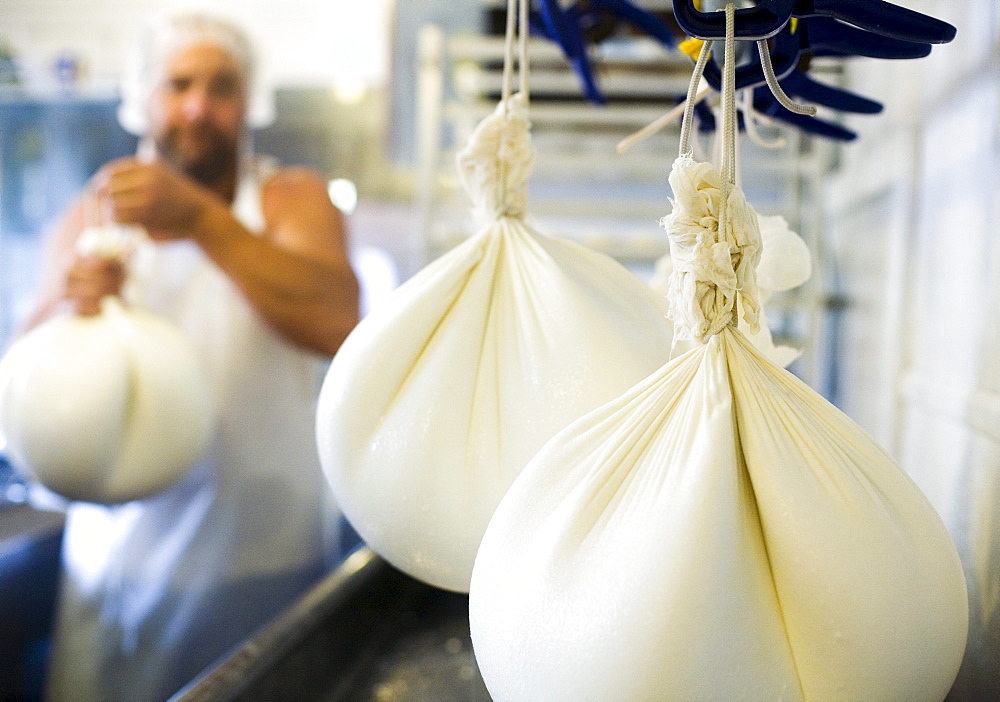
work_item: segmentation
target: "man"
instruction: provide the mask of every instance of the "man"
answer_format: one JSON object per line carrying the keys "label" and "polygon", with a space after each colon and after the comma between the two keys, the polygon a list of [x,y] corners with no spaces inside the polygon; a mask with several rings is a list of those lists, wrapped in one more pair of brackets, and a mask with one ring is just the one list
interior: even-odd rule
{"label": "man", "polygon": [[[173,321],[193,340],[211,380],[218,416],[217,436],[205,457],[180,483],[154,498],[118,506],[70,505],[64,547],[64,573],[47,695],[52,700],[164,700],[305,591],[332,563],[337,515],[315,456],[314,403],[323,366],[358,320],[358,284],[349,263],[342,216],[329,200],[324,181],[309,169],[272,167],[246,153],[254,68],[249,44],[240,30],[217,18],[189,14],[161,24],[147,40],[136,88],[126,93],[122,113],[126,125],[145,127],[138,157],[109,162],[93,179],[91,190],[72,206],[53,236],[34,324],[68,305],[80,314],[97,314],[101,297],[116,293]],[[126,264],[76,255],[75,244],[82,229],[95,220],[94,211],[118,223],[141,226],[149,235]]]}

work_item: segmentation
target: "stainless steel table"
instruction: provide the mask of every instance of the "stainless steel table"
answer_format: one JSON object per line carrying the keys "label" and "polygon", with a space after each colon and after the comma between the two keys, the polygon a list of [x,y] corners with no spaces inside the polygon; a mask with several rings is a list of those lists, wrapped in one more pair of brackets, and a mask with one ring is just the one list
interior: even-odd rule
{"label": "stainless steel table", "polygon": [[469,635],[468,596],[433,588],[401,573],[363,546],[350,555],[343,564],[292,607],[173,697],[172,702],[215,702],[235,700],[281,700],[337,702],[489,702],[489,696],[476,665]]}

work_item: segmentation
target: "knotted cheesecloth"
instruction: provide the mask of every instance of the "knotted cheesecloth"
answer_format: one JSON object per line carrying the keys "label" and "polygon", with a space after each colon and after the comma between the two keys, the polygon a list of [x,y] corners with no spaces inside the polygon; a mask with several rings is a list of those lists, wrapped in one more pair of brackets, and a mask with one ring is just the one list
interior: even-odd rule
{"label": "knotted cheesecloth", "polygon": [[671,214],[664,219],[675,267],[670,294],[677,335],[700,342],[612,401],[578,420],[547,442],[510,487],[482,537],[470,588],[470,625],[475,654],[488,689],[497,702],[537,699],[573,702],[699,700],[936,701],[944,699],[957,672],[965,645],[968,612],[965,582],[955,547],[933,507],[910,479],[863,430],[801,381],[766,359],[737,328],[739,316],[752,325],[758,312],[754,275],[760,248],[756,216],[734,184],[733,5],[728,5],[724,105],[726,147],[722,172],[689,158],[684,141],[670,178],[675,197]]}
{"label": "knotted cheesecloth", "polygon": [[[793,289],[805,283],[811,275],[811,253],[803,239],[789,227],[788,223],[781,215],[757,216],[761,240],[761,254],[757,269],[757,288],[760,310],[756,332],[752,332],[748,323],[744,319],[739,320],[739,328],[764,356],[780,367],[787,367],[801,355],[801,350],[790,346],[776,345],[766,319],[764,307],[772,294]],[[673,271],[673,262],[668,252],[657,260],[650,284],[655,291],[666,296]],[[675,355],[693,348],[696,342],[682,342],[675,339],[674,348]]]}
{"label": "knotted cheesecloth", "polygon": [[[533,160],[526,85],[527,2],[509,6],[503,96],[494,112],[480,123],[457,158],[459,172],[473,204],[479,229],[473,236],[421,270],[360,322],[333,359],[321,391],[317,416],[317,440],[322,464],[343,513],[370,547],[401,570],[430,584],[455,591],[467,591],[474,557],[488,520],[512,480],[546,440],[576,418],[615,397],[668,359],[671,333],[664,303],[645,283],[610,258],[569,241],[543,235],[527,220],[527,183]],[[515,19],[520,16],[521,93],[511,94]]]}

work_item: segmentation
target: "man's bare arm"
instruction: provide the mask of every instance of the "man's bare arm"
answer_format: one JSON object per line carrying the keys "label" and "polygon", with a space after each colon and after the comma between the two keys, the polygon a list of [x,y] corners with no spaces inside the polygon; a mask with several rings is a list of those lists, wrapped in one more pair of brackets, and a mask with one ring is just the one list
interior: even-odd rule
{"label": "man's bare arm", "polygon": [[359,284],[349,262],[343,216],[330,202],[324,182],[313,173],[300,169],[288,169],[273,177],[264,188],[262,203],[266,227],[264,237],[254,236],[235,223],[228,208],[207,207],[199,218],[193,237],[213,261],[232,279],[259,314],[288,339],[305,347],[327,355],[334,354],[358,320]]}
{"label": "man's bare arm", "polygon": [[97,180],[100,192],[107,198],[118,222],[143,225],[153,239],[189,238],[197,243],[234,283],[262,318],[289,341],[322,354],[333,355],[357,321],[359,286],[349,261],[343,216],[329,200],[324,181],[316,173],[302,168],[283,169],[264,185],[261,199],[266,228],[263,236],[255,236],[235,218],[228,204],[214,193],[179,174],[163,163],[144,163],[132,158],[110,164]]}
{"label": "man's bare arm", "polygon": [[93,197],[93,193],[86,193],[75,201],[67,210],[48,237],[43,253],[39,283],[33,308],[22,324],[21,332],[32,328],[61,311],[73,311],[83,314],[96,314],[99,310],[99,300],[106,295],[116,294],[120,291],[125,275],[124,267],[120,261],[103,259],[99,257],[82,257],[76,253],[76,243],[87,222],[86,212],[93,204],[86,201]]}

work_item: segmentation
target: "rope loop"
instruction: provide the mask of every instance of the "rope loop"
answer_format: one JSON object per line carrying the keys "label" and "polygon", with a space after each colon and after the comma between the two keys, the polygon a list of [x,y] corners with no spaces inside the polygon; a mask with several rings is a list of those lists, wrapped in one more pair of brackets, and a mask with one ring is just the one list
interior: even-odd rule
{"label": "rope loop", "polygon": [[[504,217],[524,218],[527,201],[527,184],[536,153],[530,137],[530,122],[528,116],[528,0],[508,0],[504,66],[501,99],[494,111],[479,123],[466,144],[456,157],[457,168],[464,187],[473,202],[475,219],[481,223],[488,223]],[[516,60],[519,68],[520,92],[513,93],[513,69]],[[519,51],[515,54],[515,37]]]}
{"label": "rope loop", "polygon": [[[760,236],[757,216],[736,184],[736,141],[737,131],[735,89],[735,5],[726,6],[726,35],[722,98],[722,162],[719,171],[712,164],[695,162],[683,142],[669,178],[674,197],[672,212],[660,222],[668,234],[673,271],[668,283],[669,316],[674,320],[676,338],[697,340],[703,343],[729,325],[737,326],[740,313],[754,331],[760,318],[755,270],[760,258]],[[684,116],[689,129],[682,129],[682,135],[689,132],[693,108]],[[692,85],[700,81],[700,75],[692,75]]]}

